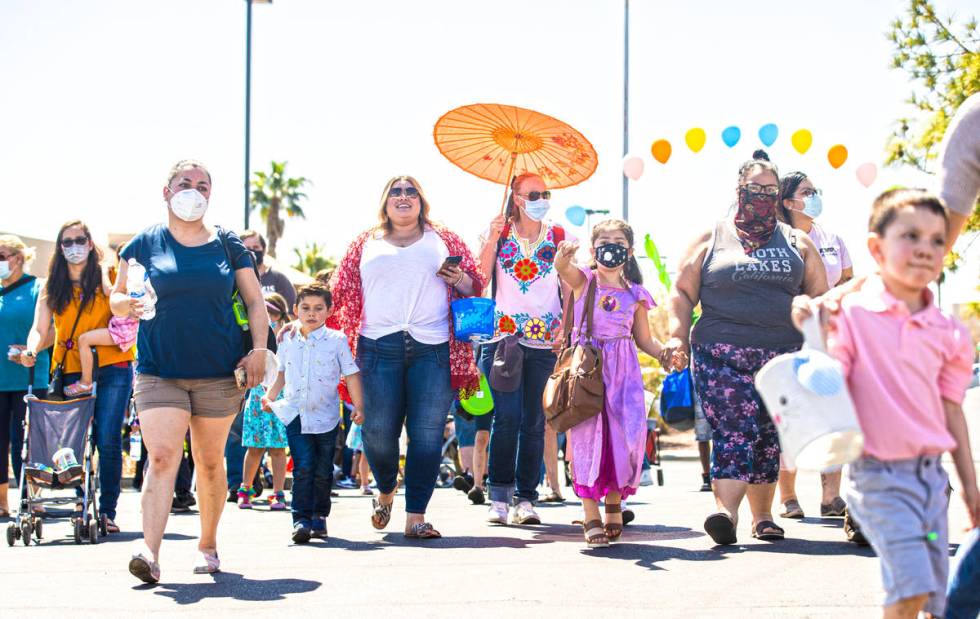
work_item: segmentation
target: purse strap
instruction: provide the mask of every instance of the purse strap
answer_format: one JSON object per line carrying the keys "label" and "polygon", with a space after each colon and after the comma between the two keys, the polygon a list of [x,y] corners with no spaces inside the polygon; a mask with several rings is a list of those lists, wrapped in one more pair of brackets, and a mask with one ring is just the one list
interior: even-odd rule
{"label": "purse strap", "polygon": [[[587,288],[585,299],[586,310],[585,311],[585,331],[584,335],[587,339],[591,339],[593,327],[593,320],[594,302],[596,293],[597,285],[594,275]],[[563,336],[560,340],[566,349],[572,347],[572,335],[574,324],[574,307],[575,301],[573,293],[573,297],[565,306],[562,321]],[[556,339],[555,351],[561,350],[562,346],[558,345]]]}
{"label": "purse strap", "polygon": [[0,298],[20,287],[24,285],[32,282],[36,280],[36,276],[25,276],[13,284],[4,288],[5,289],[0,290]]}
{"label": "purse strap", "polygon": [[66,342],[65,350],[60,362],[59,361],[58,366],[63,366],[66,360],[69,348],[66,343],[73,341],[74,335],[76,331],[84,305],[80,299],[79,306],[73,326],[71,330],[68,338]]}

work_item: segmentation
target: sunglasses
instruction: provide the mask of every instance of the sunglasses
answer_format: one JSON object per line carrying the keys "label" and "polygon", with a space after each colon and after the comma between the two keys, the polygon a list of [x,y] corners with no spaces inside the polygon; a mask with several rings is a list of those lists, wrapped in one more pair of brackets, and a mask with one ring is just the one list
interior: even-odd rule
{"label": "sunglasses", "polygon": [[410,198],[417,198],[419,194],[418,190],[414,187],[400,188],[402,187],[392,187],[388,193],[388,197],[400,197],[404,194],[405,197]]}
{"label": "sunglasses", "polygon": [[749,183],[749,184],[741,186],[751,193],[759,193],[771,196],[778,195],[779,191],[778,185],[762,185],[754,183]]}
{"label": "sunglasses", "polygon": [[527,201],[536,201],[540,199],[550,199],[552,193],[548,190],[546,190],[541,192],[537,191],[532,191],[527,194],[517,194],[523,198]]}
{"label": "sunglasses", "polygon": [[67,248],[73,246],[71,245],[83,246],[87,244],[90,239],[86,236],[80,236],[73,238],[62,238],[61,243],[62,247]]}
{"label": "sunglasses", "polygon": [[12,259],[14,257],[18,255],[19,254],[11,254],[7,255],[7,254],[0,253],[0,261],[8,261]]}

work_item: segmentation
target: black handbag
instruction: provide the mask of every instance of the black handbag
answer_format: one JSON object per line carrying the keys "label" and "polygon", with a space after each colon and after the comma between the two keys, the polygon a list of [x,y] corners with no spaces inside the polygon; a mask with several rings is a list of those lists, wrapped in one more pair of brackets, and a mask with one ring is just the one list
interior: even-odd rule
{"label": "black handbag", "polygon": [[[232,310],[236,315],[236,322],[241,326],[242,342],[242,356],[246,355],[253,350],[254,346],[248,322],[247,311],[244,301],[236,282],[234,286],[231,299],[232,303]],[[228,231],[218,225],[218,236],[221,243],[233,276],[236,270],[235,265],[231,257],[227,239]],[[270,324],[266,347],[270,352],[277,352],[277,347],[276,335]],[[257,267],[253,260],[253,270],[258,281],[260,277]]]}

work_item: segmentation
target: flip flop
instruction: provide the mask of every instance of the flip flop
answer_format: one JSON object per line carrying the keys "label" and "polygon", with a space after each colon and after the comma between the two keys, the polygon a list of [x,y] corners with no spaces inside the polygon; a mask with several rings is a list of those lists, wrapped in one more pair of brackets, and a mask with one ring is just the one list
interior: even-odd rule
{"label": "flip flop", "polygon": [[763,520],[754,525],[752,533],[752,537],[761,540],[775,541],[784,539],[785,535],[785,531],[773,522],[768,520]]}
{"label": "flip flop", "polygon": [[704,522],[704,529],[716,544],[721,545],[731,545],[737,543],[736,528],[733,519],[726,513],[719,512],[709,515]]}
{"label": "flip flop", "polygon": [[383,504],[377,499],[372,499],[373,509],[371,521],[373,527],[378,530],[384,529],[388,524],[390,520],[393,503]]}
{"label": "flip flop", "polygon": [[416,539],[437,539],[442,537],[441,533],[434,528],[432,524],[425,522],[413,524],[405,534],[405,538]]}
{"label": "flip flop", "polygon": [[550,494],[543,498],[538,501],[541,503],[564,503],[565,501],[563,496],[556,492],[551,492]]}

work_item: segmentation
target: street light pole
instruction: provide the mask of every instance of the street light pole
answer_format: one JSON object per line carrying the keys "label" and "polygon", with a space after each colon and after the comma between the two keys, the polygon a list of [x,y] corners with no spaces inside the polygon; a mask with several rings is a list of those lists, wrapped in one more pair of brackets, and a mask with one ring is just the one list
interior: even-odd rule
{"label": "street light pole", "polygon": [[[625,158],[628,153],[628,142],[629,106],[628,102],[629,96],[629,0],[624,0],[624,84],[623,107],[623,157]],[[623,173],[622,184],[622,197],[623,201],[622,212],[622,216],[625,221],[628,221],[629,213],[629,188],[628,183],[629,179]]]}
{"label": "street light pole", "polygon": [[251,107],[250,103],[251,87],[251,43],[252,21],[252,3],[272,4],[272,0],[245,0],[247,5],[246,12],[246,55],[245,78],[245,132],[244,155],[244,228],[249,229],[250,213],[250,119]]}

